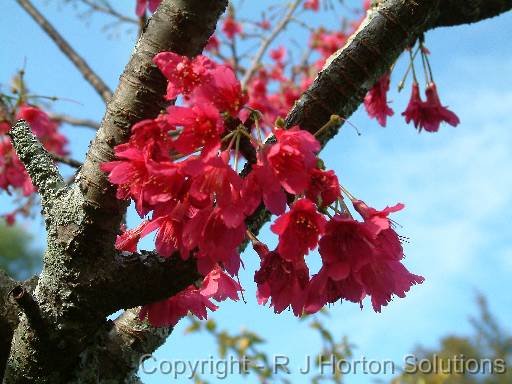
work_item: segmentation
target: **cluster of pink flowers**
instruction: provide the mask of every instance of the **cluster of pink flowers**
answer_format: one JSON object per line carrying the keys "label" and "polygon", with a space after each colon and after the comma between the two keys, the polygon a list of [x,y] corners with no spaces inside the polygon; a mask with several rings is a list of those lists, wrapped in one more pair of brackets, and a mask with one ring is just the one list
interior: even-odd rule
{"label": "cluster of pink flowers", "polygon": [[[413,75],[412,90],[410,100],[406,109],[402,114],[405,118],[407,125],[412,121],[417,131],[438,132],[441,122],[445,122],[454,127],[458,125],[460,121],[456,114],[451,111],[441,103],[435,82],[432,77],[432,72],[429,61],[428,56],[430,52],[425,46],[423,41],[420,41],[416,53],[412,54],[412,47],[408,50],[410,54],[410,65],[402,82],[405,82],[411,68]],[[390,72],[387,72],[381,77],[367,94],[364,100],[364,105],[369,116],[376,119],[385,128],[387,117],[394,114],[393,110],[389,107],[387,97],[390,81]],[[414,56],[419,53],[422,57],[423,64],[427,84],[425,89],[426,101],[422,100],[414,66]]]}
{"label": "cluster of pink flowers", "polygon": [[[422,101],[418,83],[414,81],[412,87],[412,91],[410,100],[406,110],[402,113],[407,123],[413,122],[414,126],[420,131],[424,129],[429,132],[438,132],[441,122],[445,122],[454,127],[458,125],[460,121],[456,114],[441,104],[436,85],[433,81],[428,84],[425,90],[426,97],[426,101]],[[376,118],[380,125],[385,127],[387,117],[394,114],[393,110],[389,107],[387,99],[387,93],[389,89],[390,77],[390,73],[388,72],[380,78],[364,99],[364,104],[368,114],[371,118]]]}
{"label": "cluster of pink flowers", "polygon": [[[23,165],[17,156],[11,143],[10,138],[6,135],[11,127],[11,123],[5,115],[0,123],[0,190],[4,190],[8,193],[18,190],[25,196],[31,195],[35,190],[30,178]],[[58,131],[59,124],[53,120],[43,111],[38,107],[22,104],[12,114],[15,120],[25,119],[30,125],[34,133],[39,140],[48,151],[63,156],[67,154],[65,147],[67,143],[67,139],[61,134]],[[8,224],[13,224],[15,220],[15,214],[23,209],[18,210],[4,215]]]}
{"label": "cluster of pink flowers", "polygon": [[[402,206],[377,211],[354,199],[354,208],[363,216],[364,222],[355,221],[344,204],[338,179],[333,171],[322,170],[318,156],[320,145],[313,135],[296,127],[288,130],[272,127],[275,143],[262,142],[258,114],[246,111],[248,99],[230,66],[217,64],[203,55],[192,59],[164,51],[154,58],[154,62],[169,81],[166,98],[171,101],[177,98],[180,104],[171,106],[155,119],[142,121],[134,125],[129,142],[115,147],[117,160],[102,165],[111,182],[117,186],[117,198],[133,200],[142,221],[136,228],[125,230],[117,237],[116,246],[120,251],[135,252],[140,239],[156,230],[155,248],[162,257],[193,258],[205,280],[200,288],[192,285],[173,297],[144,307],[140,314],[156,326],[173,325],[190,311],[201,319],[218,307],[211,301],[238,300],[242,287],[234,279],[242,265],[238,248],[245,240],[250,239],[261,258],[261,268],[255,275],[260,303],[270,302],[277,313],[291,306],[296,315],[316,311],[326,304],[342,298],[360,303],[366,295],[371,296],[375,310],[388,303],[393,295],[403,297],[411,285],[422,282],[422,277],[410,274],[400,262],[404,255],[399,239],[386,215]],[[245,221],[262,204],[277,217],[271,229],[279,238],[279,245],[271,252],[247,229]],[[236,172],[241,155],[239,144],[242,138],[248,139],[256,154],[256,160],[247,176],[243,178]],[[319,245],[324,267],[311,278],[305,256]],[[283,60],[284,52],[275,51],[275,62]]]}
{"label": "cluster of pink flowers", "polygon": [[410,100],[406,110],[401,114],[404,116],[407,123],[412,121],[419,132],[423,129],[429,132],[438,132],[441,122],[445,122],[454,127],[458,125],[460,121],[456,114],[448,109],[448,108],[442,105],[437,91],[436,84],[432,82],[428,84],[425,90],[426,97],[426,101],[421,100],[418,83],[414,82],[412,86],[412,91]]}

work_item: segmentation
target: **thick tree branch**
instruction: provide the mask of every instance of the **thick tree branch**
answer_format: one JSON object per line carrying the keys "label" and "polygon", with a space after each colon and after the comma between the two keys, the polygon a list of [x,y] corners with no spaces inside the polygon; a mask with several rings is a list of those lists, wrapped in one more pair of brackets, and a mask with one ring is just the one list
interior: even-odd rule
{"label": "thick tree branch", "polygon": [[106,266],[107,270],[90,288],[94,293],[96,310],[106,316],[120,309],[125,309],[143,305],[165,299],[174,295],[200,279],[201,275],[197,271],[195,259],[191,258],[185,261],[181,259],[178,253],[165,259],[154,252],[141,251],[141,252],[127,255],[119,254],[110,264]]}
{"label": "thick tree branch", "polygon": [[[96,136],[91,145],[79,176],[79,185],[85,199],[87,211],[94,212],[90,233],[91,238],[96,238],[98,233],[105,234],[104,242],[113,243],[125,213],[127,202],[116,200],[115,189],[108,180],[106,174],[99,169],[100,164],[114,159],[114,147],[127,141],[133,124],[144,119],[155,118],[164,106],[164,97],[167,81],[152,62],[153,57],[158,53],[164,51],[172,51],[183,55],[194,56],[200,53],[214,30],[217,21],[227,5],[227,0],[214,0],[206,2],[201,0],[164,0],[158,10],[148,22],[131,58],[122,75],[114,96],[107,106],[107,110]],[[109,254],[102,252],[98,256]]]}
{"label": "thick tree branch", "polygon": [[[122,76],[116,92],[108,104],[106,114],[89,151],[81,173],[77,177],[77,184],[60,192],[48,205],[46,221],[48,243],[42,272],[34,296],[40,308],[48,336],[48,341],[43,342],[26,317],[22,317],[14,333],[4,384],[19,383],[58,383],[67,381],[78,361],[78,356],[101,330],[108,310],[114,311],[109,290],[115,293],[119,301],[115,309],[122,306],[130,307],[173,295],[185,287],[191,277],[172,263],[152,273],[168,288],[158,289],[145,284],[153,279],[140,273],[154,258],[139,259],[140,264],[125,265],[118,271],[134,269],[131,275],[139,276],[139,281],[123,281],[123,273],[118,274],[119,281],[112,277],[113,265],[121,265],[115,258],[114,240],[126,208],[126,203],[117,201],[114,190],[104,173],[99,170],[99,164],[113,159],[113,147],[127,141],[133,123],[143,119],[156,117],[164,103],[166,81],[151,60],[157,52],[170,50],[193,57],[200,53],[214,29],[218,18],[227,5],[227,0],[213,0],[206,3],[201,0],[163,0],[160,7],[148,23]],[[133,292],[142,283],[143,296],[121,299],[128,294],[120,289],[131,283]],[[171,273],[174,269],[183,272],[183,279]]]}
{"label": "thick tree branch", "polygon": [[489,18],[494,17],[512,9],[512,0],[445,0],[440,2],[439,9],[440,10],[438,19],[434,22],[434,27],[452,26],[477,22]]}
{"label": "thick tree branch", "polygon": [[48,206],[58,190],[64,187],[64,182],[53,162],[52,157],[39,142],[32,132],[30,126],[23,120],[19,120],[11,129],[8,134],[11,138],[14,148],[18,156],[23,163],[34,185],[37,189],[42,198],[43,207],[48,208]]}
{"label": "thick tree branch", "polygon": [[[367,92],[375,82],[394,62],[407,46],[411,44],[420,33],[424,32],[437,16],[438,0],[409,1],[397,0],[386,0],[377,7],[370,10],[365,20],[343,48],[332,55],[313,83],[294,106],[286,118],[286,127],[297,125],[313,134],[335,114],[347,119],[358,108]],[[333,127],[324,131],[318,138],[323,145],[338,132],[339,127]]]}
{"label": "thick tree branch", "polygon": [[39,306],[33,297],[31,293],[26,290],[23,286],[18,284],[14,286],[8,295],[10,299],[17,303],[17,304],[23,313],[26,317],[30,325],[37,333],[39,337],[46,338],[46,327],[42,318],[41,313]]}
{"label": "thick tree branch", "polygon": [[8,293],[16,286],[17,282],[6,275],[4,271],[0,270],[0,380],[3,377],[6,363],[9,355],[10,348],[13,331],[17,323],[17,317],[15,309],[8,299]]}
{"label": "thick tree branch", "polygon": [[[74,377],[79,378],[87,377],[88,374],[96,379],[98,383],[117,382],[137,382],[137,374],[141,361],[146,354],[151,353],[161,346],[172,332],[172,328],[154,328],[144,321],[139,321],[139,314],[140,308],[133,308],[125,311],[114,321],[110,329],[106,330],[96,344],[84,352],[81,357],[82,364]],[[80,380],[76,379],[70,383],[80,384]]]}
{"label": "thick tree branch", "polygon": [[33,6],[29,0],[16,0],[34,20],[48,35],[75,66],[90,84],[102,98],[106,102],[111,98],[112,92],[99,76],[93,71],[87,63],[71,46],[59,33],[45,17]]}

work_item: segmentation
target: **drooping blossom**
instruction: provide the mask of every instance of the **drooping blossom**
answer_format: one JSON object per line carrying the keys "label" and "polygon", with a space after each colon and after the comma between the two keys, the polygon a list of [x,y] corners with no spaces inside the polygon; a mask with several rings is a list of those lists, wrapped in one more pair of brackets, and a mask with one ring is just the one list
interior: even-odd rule
{"label": "drooping blossom", "polygon": [[272,146],[267,155],[268,162],[285,190],[290,193],[297,194],[304,192],[309,183],[310,175],[311,170],[316,166],[317,159],[316,154],[320,149],[320,145],[313,135],[306,131],[295,127],[288,130],[276,129],[275,134],[278,142]]}
{"label": "drooping blossom", "polygon": [[438,132],[441,122],[445,122],[454,127],[458,125],[460,121],[456,114],[451,111],[445,106],[442,106],[435,83],[431,82],[427,87],[425,91],[427,99],[425,103],[425,113],[423,123],[423,128],[429,132]]}
{"label": "drooping blossom", "polygon": [[161,0],[137,0],[136,7],[136,15],[140,17],[145,15],[146,9],[147,7],[151,13],[154,13],[160,4]]}
{"label": "drooping blossom", "polygon": [[305,311],[312,312],[316,311],[328,303],[333,303],[341,299],[360,303],[366,294],[364,288],[357,280],[355,272],[368,262],[372,254],[373,241],[371,232],[362,224],[346,215],[336,215],[326,224],[326,233],[319,241],[319,250],[324,264],[318,274],[312,278]]}
{"label": "drooping blossom", "polygon": [[192,97],[195,103],[211,103],[221,112],[228,112],[231,116],[236,117],[248,100],[246,92],[242,90],[241,85],[231,67],[224,65],[219,65],[210,72],[210,77],[194,90]]}
{"label": "drooping blossom", "polygon": [[403,299],[412,285],[420,284],[424,281],[423,277],[411,273],[398,261],[376,256],[370,262],[362,266],[360,270],[356,272],[357,279],[364,288],[365,291],[371,298],[372,305],[375,312],[380,312],[382,306],[386,306],[392,300],[393,294]]}
{"label": "drooping blossom", "polygon": [[184,247],[182,240],[182,235],[184,223],[192,216],[195,211],[188,206],[187,202],[182,202],[174,200],[163,204],[159,204],[154,210],[151,220],[142,231],[142,236],[145,236],[151,232],[157,230],[155,241],[156,250],[161,257],[171,257],[176,251],[180,251],[180,257],[184,260],[188,259],[189,255],[189,250]]}
{"label": "drooping blossom", "polygon": [[240,223],[237,227],[231,228],[226,225],[223,219],[219,208],[208,207],[199,211],[188,221],[184,225],[182,238],[184,247],[191,250],[198,248],[197,256],[199,272],[205,275],[219,263],[222,263],[226,271],[233,275],[237,274],[240,266],[240,256],[236,249],[245,238],[245,223]]}
{"label": "drooping blossom", "polygon": [[229,276],[217,265],[214,269],[210,272],[206,276],[200,289],[201,294],[206,297],[214,299],[219,302],[226,300],[228,298],[235,301],[239,300],[238,292],[242,292],[243,290],[239,283],[234,280]]}
{"label": "drooping blossom", "polygon": [[200,55],[192,59],[172,52],[161,52],[154,57],[153,61],[168,80],[166,99],[169,100],[175,99],[178,95],[182,93],[187,96],[200,84],[208,79],[211,71],[215,68],[215,64],[211,60],[204,56]]}
{"label": "drooping blossom", "polygon": [[222,30],[226,36],[230,39],[232,39],[237,35],[242,33],[242,26],[239,22],[235,21],[233,17],[230,15],[225,18],[223,23],[222,26]]}
{"label": "drooping blossom", "polygon": [[404,256],[401,242],[398,235],[393,228],[392,223],[388,216],[391,213],[399,211],[403,209],[404,205],[400,203],[394,206],[386,208],[380,211],[374,208],[367,206],[362,200],[354,200],[352,203],[357,212],[362,216],[367,227],[372,233],[382,256],[392,260],[401,260]]}
{"label": "drooping blossom", "polygon": [[220,47],[220,43],[219,40],[215,34],[209,38],[209,39],[205,47],[205,50],[210,51],[218,51]]}
{"label": "drooping blossom", "polygon": [[299,261],[311,250],[317,247],[319,237],[323,234],[326,222],[325,217],[318,212],[316,206],[309,199],[303,198],[294,203],[290,211],[278,218],[271,227],[272,232],[276,233],[279,237],[278,251],[281,256],[290,261]]}
{"label": "drooping blossom", "polygon": [[287,308],[291,306],[295,315],[298,316],[302,315],[304,305],[305,295],[309,281],[309,271],[306,263],[302,260],[292,262],[285,259],[276,251],[270,252],[266,246],[262,243],[258,243],[253,247],[258,253],[261,259],[260,268],[255,274],[254,280],[257,284],[258,288],[257,293],[258,303],[262,305],[266,304],[271,298],[271,304],[274,308],[275,313],[280,313]]}
{"label": "drooping blossom", "polygon": [[5,214],[4,217],[7,225],[12,226],[16,223],[16,213],[14,212],[10,212],[12,213]]}
{"label": "drooping blossom", "polygon": [[215,156],[199,161],[199,166],[194,166],[193,180],[190,187],[189,196],[191,203],[198,208],[202,208],[210,205],[215,201],[216,206],[225,224],[231,228],[235,228],[239,226],[245,218],[244,211],[244,202],[241,198],[240,192],[242,188],[242,179],[231,167],[229,163],[230,155],[228,151],[223,151],[220,156]]}
{"label": "drooping blossom", "polygon": [[334,303],[340,300],[347,300],[356,303],[361,303],[366,295],[364,288],[350,272],[349,268],[336,268],[324,265],[317,274],[313,276],[307,289],[304,307],[304,311],[310,314],[318,312],[324,305]]}
{"label": "drooping blossom", "polygon": [[285,192],[282,188],[278,179],[268,164],[266,154],[269,148],[265,148],[257,154],[257,163],[253,166],[251,171],[248,176],[244,179],[241,196],[245,204],[244,211],[247,215],[252,214],[262,201],[267,209],[272,213],[276,215],[281,215],[285,210],[287,201]]}
{"label": "drooping blossom", "polygon": [[311,172],[310,182],[306,191],[306,197],[312,201],[318,203],[323,207],[325,207],[336,201],[341,195],[338,179],[333,170],[325,171],[315,168]]}
{"label": "drooping blossom", "polygon": [[210,148],[217,145],[220,141],[220,136],[224,129],[224,125],[218,110],[212,104],[202,103],[188,107],[170,106],[167,110],[167,122],[171,125],[184,128],[174,143],[174,147],[183,154],[188,154],[193,152],[202,147]]}
{"label": "drooping blossom", "polygon": [[390,84],[390,73],[388,72],[382,76],[368,92],[364,99],[364,104],[368,115],[372,118],[376,118],[379,124],[384,127],[386,126],[386,121],[388,116],[392,116],[394,113],[392,109],[388,106],[387,95]]}
{"label": "drooping blossom", "polygon": [[200,292],[200,290],[191,285],[182,291],[166,300],[144,306],[140,312],[139,317],[142,321],[147,318],[151,325],[155,327],[163,327],[176,325],[180,319],[186,316],[190,312],[200,319],[207,319],[207,309],[214,311],[219,308]]}
{"label": "drooping blossom", "polygon": [[424,123],[425,115],[425,104],[421,98],[418,83],[414,82],[412,86],[412,91],[411,95],[410,100],[406,109],[402,114],[405,117],[406,123],[410,124],[410,121],[413,121],[415,127],[421,130]]}
{"label": "drooping blossom", "polygon": [[142,150],[148,147],[152,147],[153,152],[151,157],[156,160],[170,160],[169,153],[172,148],[173,150],[173,142],[171,139],[170,132],[176,130],[175,126],[170,125],[164,115],[160,115],[154,119],[145,119],[133,125],[132,129],[132,133],[129,140],[130,145]]}
{"label": "drooping blossom", "polygon": [[326,304],[342,299],[362,303],[363,298],[368,294],[371,298],[373,309],[377,312],[391,300],[393,296],[403,297],[412,285],[423,283],[423,277],[411,274],[400,262],[403,257],[403,249],[395,244],[389,244],[388,240],[399,240],[396,234],[386,221],[389,213],[402,207],[397,206],[381,211],[356,203],[366,220],[362,223],[353,219],[346,214],[334,216],[326,226],[325,235],[319,240],[319,251],[322,257],[323,265],[319,272],[311,281],[306,300],[305,308],[306,312],[314,312]]}
{"label": "drooping blossom", "polygon": [[286,56],[286,48],[283,46],[279,46],[279,47],[270,51],[270,56],[272,59],[273,60],[277,62],[282,63]]}
{"label": "drooping blossom", "polygon": [[149,179],[149,174],[147,165],[148,155],[147,151],[143,151],[133,147],[124,145],[120,145],[115,148],[115,155],[120,160],[117,160],[101,164],[100,169],[105,172],[109,173],[109,181],[113,184],[117,185],[117,190],[116,197],[119,199],[126,199],[131,198],[135,201],[138,214],[144,216],[149,210],[144,200],[144,185]]}
{"label": "drooping blossom", "polygon": [[137,246],[141,238],[141,235],[144,229],[147,225],[147,221],[144,221],[135,228],[129,230],[123,225],[121,229],[122,233],[116,237],[115,246],[117,250],[133,253],[137,252]]}
{"label": "drooping blossom", "polygon": [[324,266],[330,270],[333,275],[340,276],[345,276],[348,271],[359,269],[361,265],[367,262],[373,251],[374,242],[373,240],[374,236],[370,229],[364,224],[352,218],[346,214],[337,214],[325,225],[325,233],[319,241],[319,250]]}
{"label": "drooping blossom", "polygon": [[387,207],[380,211],[374,208],[368,206],[367,204],[360,200],[353,200],[352,202],[355,209],[363,218],[373,232],[377,233],[381,231],[389,229],[391,225],[390,219],[388,217],[390,213],[398,212],[404,208],[404,204],[399,203],[391,207]]}

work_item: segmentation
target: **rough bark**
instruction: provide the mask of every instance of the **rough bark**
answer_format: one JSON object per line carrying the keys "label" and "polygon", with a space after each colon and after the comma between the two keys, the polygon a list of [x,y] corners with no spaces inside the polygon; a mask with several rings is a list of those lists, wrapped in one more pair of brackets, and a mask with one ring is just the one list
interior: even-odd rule
{"label": "rough bark", "polygon": [[[166,80],[151,60],[158,52],[170,51],[189,56],[194,56],[200,53],[214,30],[217,21],[227,5],[227,0],[204,1],[198,0],[170,0],[162,2],[158,10],[148,22],[129,62],[120,78],[119,84],[112,99],[107,106],[107,110],[97,134],[90,147],[82,169],[77,178],[77,182],[84,197],[85,209],[92,216],[91,224],[86,230],[86,236],[92,241],[98,240],[103,244],[112,245],[126,211],[127,202],[116,200],[115,189],[109,182],[106,174],[99,169],[100,164],[114,159],[113,147],[127,141],[133,124],[144,119],[153,118],[165,107],[163,96],[166,89]],[[106,253],[98,253],[96,257],[111,257],[113,249]]]}
{"label": "rough bark", "polygon": [[433,25],[434,27],[453,26],[464,24],[473,23],[502,14],[512,8],[512,0],[445,0],[440,2],[440,9],[439,16]]}
{"label": "rough bark", "polygon": [[4,271],[0,270],[0,378],[3,377],[5,367],[9,354],[13,331],[17,323],[17,315],[14,306],[9,301],[8,296],[9,292],[13,289],[17,282],[9,277]]}
{"label": "rough bark", "polygon": [[[201,52],[226,6],[226,0],[211,1],[206,4],[200,0],[164,0],[159,9],[148,23],[122,76],[117,90],[107,106],[107,111],[96,138],[91,145],[82,171],[77,178],[77,183],[68,188],[63,186],[51,160],[23,123],[17,124],[10,132],[16,150],[41,194],[47,232],[47,250],[44,257],[44,268],[34,294],[34,301],[45,325],[44,336],[34,328],[26,314],[22,314],[14,335],[3,383],[53,383],[66,382],[77,362],[77,357],[104,326],[106,315],[122,307],[109,300],[108,290],[119,293],[116,301],[120,299],[129,307],[146,303],[135,300],[123,300],[130,292],[119,292],[119,286],[134,288],[143,281],[152,281],[141,276],[131,283],[122,279],[123,274],[111,275],[112,271],[130,270],[125,260],[116,257],[113,243],[127,204],[117,201],[105,175],[99,169],[99,163],[113,159],[113,147],[126,141],[129,135],[131,125],[137,121],[156,116],[161,108],[166,82],[151,61],[157,52],[169,50],[192,56]],[[185,287],[169,278],[172,266],[163,262],[150,264],[159,267],[155,274],[162,273],[159,284],[167,285],[167,294],[173,294]],[[145,286],[144,300],[155,301],[167,295]],[[140,266],[144,268],[152,258],[146,256]],[[117,284],[116,276],[121,279]]]}
{"label": "rough bark", "polygon": [[[137,309],[127,311],[111,325],[103,320],[107,314],[121,308],[134,307],[167,297],[195,281],[198,277],[193,262],[184,262],[178,257],[164,260],[152,253],[120,256],[112,247],[127,204],[116,200],[114,190],[98,167],[100,163],[113,159],[113,147],[128,140],[131,124],[146,118],[155,117],[162,106],[162,96],[165,91],[165,80],[151,63],[151,58],[159,51],[170,50],[191,56],[197,54],[205,43],[225,5],[225,1],[183,0],[164,0],[161,7],[147,25],[121,78],[119,86],[107,108],[106,114],[75,185],[61,188],[59,176],[52,170],[53,165],[38,148],[23,125],[16,126],[12,134],[15,147],[43,196],[43,208],[48,234],[48,249],[44,259],[44,268],[33,297],[46,325],[45,335],[30,325],[29,317],[22,313],[13,338],[4,384],[18,383],[101,382],[137,382],[134,373],[141,356],[152,352],[163,343],[170,330],[155,330],[137,319]],[[292,109],[286,120],[286,126],[298,125],[313,132],[325,123],[333,112],[347,118],[357,108],[366,92],[399,55],[419,34],[437,26],[453,24],[457,19],[464,23],[491,16],[500,10],[511,9],[508,1],[501,9],[494,6],[498,1],[479,2],[479,13],[467,12],[463,6],[458,17],[457,9],[439,0],[384,0],[371,10],[360,28],[343,48],[333,55],[315,81]],[[253,228],[260,228],[269,217],[263,208],[247,223]],[[323,144],[335,135],[339,127],[335,127],[320,137]],[[77,356],[81,353],[81,364],[77,369]],[[38,156],[22,156],[31,151]],[[74,378],[68,377],[74,369]]]}
{"label": "rough bark", "polygon": [[82,353],[80,367],[71,383],[79,384],[89,377],[100,378],[99,382],[126,383],[136,383],[138,379],[137,372],[142,359],[146,354],[151,353],[161,346],[172,332],[172,328],[154,328],[147,323],[139,320],[139,307],[125,311],[113,322],[111,328],[102,333],[98,342]]}

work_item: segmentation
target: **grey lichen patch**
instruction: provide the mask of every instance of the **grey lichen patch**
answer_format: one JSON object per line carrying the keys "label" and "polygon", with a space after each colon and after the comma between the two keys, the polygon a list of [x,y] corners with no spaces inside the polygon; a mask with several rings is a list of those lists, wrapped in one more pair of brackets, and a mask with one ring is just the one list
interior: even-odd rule
{"label": "grey lichen patch", "polygon": [[38,190],[42,198],[43,210],[45,212],[50,208],[55,201],[59,190],[65,188],[64,182],[58,171],[58,170],[51,157],[34,135],[28,123],[23,120],[19,120],[11,129],[8,134],[11,138],[16,153],[24,165],[34,185]]}

